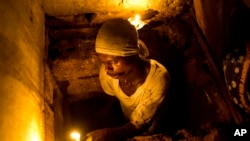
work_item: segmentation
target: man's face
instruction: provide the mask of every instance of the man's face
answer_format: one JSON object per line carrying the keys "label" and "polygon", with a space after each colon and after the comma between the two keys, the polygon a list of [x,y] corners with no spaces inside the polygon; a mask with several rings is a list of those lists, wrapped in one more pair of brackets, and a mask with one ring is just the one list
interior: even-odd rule
{"label": "man's face", "polygon": [[131,58],[130,60],[129,57],[122,57],[109,55],[101,54],[98,53],[98,58],[100,59],[101,63],[105,65],[105,70],[107,74],[113,78],[117,79],[121,79],[127,76],[129,73],[133,65],[131,62]]}

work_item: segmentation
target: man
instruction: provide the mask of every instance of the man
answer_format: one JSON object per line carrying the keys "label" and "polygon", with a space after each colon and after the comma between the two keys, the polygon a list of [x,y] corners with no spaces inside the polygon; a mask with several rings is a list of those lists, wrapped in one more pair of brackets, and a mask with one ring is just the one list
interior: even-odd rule
{"label": "man", "polygon": [[145,51],[147,55],[147,49],[138,38],[138,34],[134,26],[130,24],[127,20],[119,19],[113,19],[103,24],[98,33],[96,40],[96,44],[95,48],[102,65],[100,69],[100,81],[104,92],[109,95],[114,96],[119,100],[124,117],[127,119],[127,123],[120,127],[95,130],[87,134],[85,139],[95,141],[118,141],[125,140],[130,137],[154,130],[153,124],[154,125],[157,118],[157,111],[165,99],[170,80],[168,72],[165,67],[155,60],[151,59],[145,59]]}

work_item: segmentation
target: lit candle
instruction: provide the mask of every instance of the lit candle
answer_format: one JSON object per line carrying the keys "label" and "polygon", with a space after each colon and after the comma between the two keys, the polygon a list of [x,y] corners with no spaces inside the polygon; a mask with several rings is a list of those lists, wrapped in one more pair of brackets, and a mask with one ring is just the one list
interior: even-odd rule
{"label": "lit candle", "polygon": [[145,24],[141,19],[141,16],[138,14],[135,15],[135,16],[128,19],[129,22],[133,25],[134,25],[137,30],[141,29]]}
{"label": "lit candle", "polygon": [[72,138],[76,140],[74,141],[80,141],[80,133],[76,132],[72,132],[71,135]]}

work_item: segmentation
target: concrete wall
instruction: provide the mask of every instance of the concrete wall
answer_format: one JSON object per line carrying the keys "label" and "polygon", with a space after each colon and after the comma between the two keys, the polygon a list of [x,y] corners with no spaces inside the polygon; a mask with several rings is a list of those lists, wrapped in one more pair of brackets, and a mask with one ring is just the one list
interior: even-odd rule
{"label": "concrete wall", "polygon": [[43,75],[44,70],[43,66],[44,48],[44,13],[42,9],[42,5],[40,0],[37,1],[33,0],[0,0],[0,15],[1,19],[0,26],[0,97],[0,141],[44,141],[44,116],[43,111],[44,107],[43,96],[43,92],[44,88],[43,83]]}

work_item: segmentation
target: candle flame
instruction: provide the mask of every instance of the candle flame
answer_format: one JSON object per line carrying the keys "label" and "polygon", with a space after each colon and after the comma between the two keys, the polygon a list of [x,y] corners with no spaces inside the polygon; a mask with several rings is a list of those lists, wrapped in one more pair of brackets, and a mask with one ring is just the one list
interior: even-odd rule
{"label": "candle flame", "polygon": [[71,137],[77,141],[80,141],[80,133],[76,132],[72,132],[71,135]]}
{"label": "candle flame", "polygon": [[145,24],[146,23],[141,20],[141,16],[138,14],[137,14],[133,17],[131,17],[127,20],[133,25],[134,25],[137,30],[141,29]]}

